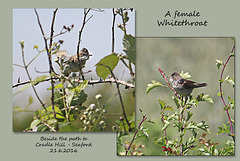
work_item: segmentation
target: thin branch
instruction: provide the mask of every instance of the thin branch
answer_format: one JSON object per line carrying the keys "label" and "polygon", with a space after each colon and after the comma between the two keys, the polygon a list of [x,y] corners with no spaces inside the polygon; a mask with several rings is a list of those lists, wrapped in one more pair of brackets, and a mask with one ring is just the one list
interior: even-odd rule
{"label": "thin branch", "polygon": [[160,67],[159,70],[161,74],[165,80],[168,85],[169,88],[174,92],[175,96],[177,96],[180,100],[181,98],[173,88],[171,86],[169,81],[168,83],[167,76],[166,78],[165,74],[161,69]]}
{"label": "thin branch", "polygon": [[[51,29],[50,42],[49,47],[50,51],[48,51],[48,58],[50,63],[49,66],[49,74],[52,75],[50,74],[54,73],[53,67],[52,64],[51,56],[52,50],[51,51],[53,38],[52,37],[54,33],[54,25],[56,13],[58,9],[57,7],[53,13],[53,15]],[[56,113],[54,105],[55,104],[54,101],[54,83],[55,83],[52,76],[51,77],[51,88],[52,86],[51,93],[51,100],[52,108],[55,120],[56,118],[57,120],[56,116]],[[58,131],[58,126],[55,128],[57,128],[56,130]]]}
{"label": "thin branch", "polygon": [[100,8],[96,9],[93,8],[90,10],[100,12],[104,12],[104,10]]}
{"label": "thin branch", "polygon": [[120,14],[122,18],[123,26],[124,35],[126,35],[127,34],[126,29],[126,23],[124,19],[123,10],[124,9],[120,8]]}
{"label": "thin branch", "polygon": [[41,123],[43,123],[45,125],[54,132],[58,132],[54,129],[55,128],[51,126],[45,122],[41,121]]}
{"label": "thin branch", "polygon": [[[49,38],[46,39],[48,40],[52,38],[55,38],[56,37],[64,34],[71,31],[73,29],[74,25],[72,24],[71,26],[67,27],[64,25],[61,31],[60,32],[60,33],[53,35]],[[65,30],[65,31],[62,30],[66,29]]]}
{"label": "thin branch", "polygon": [[128,149],[127,147],[125,155],[127,156],[128,153],[130,149],[132,144],[136,138],[136,136],[141,127],[141,126],[143,123],[147,118],[144,114],[142,119],[143,120],[139,123],[138,128],[135,132],[133,137],[129,145],[128,144]]}
{"label": "thin branch", "polygon": [[122,98],[120,90],[119,85],[114,74],[109,66],[99,63],[101,65],[108,68],[110,71],[112,75],[114,80],[115,80],[118,93],[122,109],[123,115],[125,119],[125,121],[126,121],[129,128],[129,131],[131,131],[131,125],[128,120],[127,117],[125,110],[125,109]]}
{"label": "thin branch", "polygon": [[[38,13],[36,9],[37,8],[34,8],[35,14],[36,14],[38,23],[43,37],[45,45],[45,48],[47,52],[49,62],[50,70],[55,73],[53,69],[52,63],[51,60],[51,54],[49,50],[47,40],[48,40],[45,35],[42,27]],[[51,51],[51,48],[50,49]]]}
{"label": "thin branch", "polygon": [[113,14],[113,18],[112,27],[112,53],[114,53],[115,41],[115,34],[114,30],[115,24],[116,14],[114,10],[114,7],[112,10]]}
{"label": "thin branch", "polygon": [[23,66],[18,64],[14,64],[13,62],[13,65],[23,68],[25,67]]}
{"label": "thin branch", "polygon": [[[79,35],[77,49],[77,56],[78,62],[80,62],[79,54],[78,54],[79,52],[80,44],[83,30],[86,24],[93,16],[92,14],[86,21],[87,15],[90,11],[91,9],[90,7],[87,11],[86,7],[84,10],[84,16],[82,26],[79,32]],[[82,80],[85,80],[82,70],[81,64],[79,63],[79,70],[80,68],[79,73],[79,79],[80,77],[81,76],[82,76]]]}
{"label": "thin branch", "polygon": [[39,51],[39,53],[26,65],[29,66],[40,54],[41,53],[46,50],[41,50],[43,51]]}
{"label": "thin branch", "polygon": [[54,30],[55,17],[58,10],[58,8],[56,8],[53,12],[53,16],[52,20],[51,31],[50,40],[49,49],[51,49],[53,40]]}
{"label": "thin branch", "polygon": [[[39,16],[36,9],[34,9],[40,29],[41,30],[45,45],[45,48],[47,52],[49,67],[49,74],[52,75],[52,73],[55,73],[53,68],[51,56],[52,46],[52,37],[54,32],[53,27],[54,29],[54,25],[56,13],[58,9],[57,7],[53,13],[53,15],[51,27],[50,43],[48,48],[48,44],[47,39],[45,35],[40,21]],[[56,120],[56,112],[54,106],[54,80],[52,76],[51,77],[51,85],[52,89],[51,94],[52,109],[53,111],[54,117]]]}
{"label": "thin branch", "polygon": [[[235,140],[233,128],[232,122],[230,117],[228,109],[226,109],[226,111],[229,121],[232,135],[234,142]],[[220,76],[220,80],[224,79],[223,78],[223,74],[225,69],[227,65],[227,64],[232,56],[230,55],[225,63],[223,63],[223,68]],[[224,101],[222,90],[222,83],[224,82],[220,81],[220,96],[224,105],[224,107],[226,106],[225,99]],[[231,51],[232,54],[235,48],[235,45],[234,45]]]}
{"label": "thin branch", "polygon": [[[24,56],[24,42],[20,43],[21,45],[22,55],[22,59],[24,67],[28,77],[30,83],[31,81],[32,83],[32,80],[29,72],[27,68],[29,67],[26,65],[26,64]],[[37,98],[41,104],[44,109],[46,110],[45,104],[43,103],[38,94],[34,86],[32,85],[33,90]]]}
{"label": "thin branch", "polygon": [[[116,81],[112,78],[104,80],[101,79],[99,80],[88,80],[88,85],[93,85],[97,84],[110,83],[110,84],[112,83],[116,83]],[[120,86],[121,85],[125,86],[126,89],[132,88],[136,88],[135,87],[133,84],[129,83],[126,82],[121,80],[117,80],[117,82]],[[13,85],[12,88],[16,88],[16,87],[28,84],[34,82],[32,81],[24,81]],[[41,82],[49,81],[52,78],[49,78],[51,77],[47,78]],[[58,80],[56,79],[60,79],[57,77],[53,77],[53,79]],[[82,81],[84,80],[81,80],[77,82],[81,83],[84,82]],[[37,85],[36,83],[35,85]]]}
{"label": "thin branch", "polygon": [[[164,130],[166,145],[168,143],[167,136],[166,129]],[[164,115],[162,111],[161,115],[163,123],[164,123],[165,119],[164,121]]]}

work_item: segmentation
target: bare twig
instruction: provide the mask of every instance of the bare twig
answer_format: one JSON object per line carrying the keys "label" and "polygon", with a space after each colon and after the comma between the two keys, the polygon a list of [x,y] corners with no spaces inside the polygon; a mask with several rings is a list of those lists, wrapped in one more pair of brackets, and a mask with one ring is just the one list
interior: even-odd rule
{"label": "bare twig", "polygon": [[[230,117],[228,109],[226,107],[226,112],[229,120],[231,131],[232,136],[234,141],[235,141],[234,133],[233,129],[232,120],[231,122],[231,117]],[[223,63],[223,68],[220,76],[220,80],[224,79],[223,78],[223,74],[225,69],[227,65],[227,64],[232,56],[230,55],[225,63]],[[224,82],[220,81],[220,96],[224,105],[224,107],[226,106],[225,99],[224,101],[222,90],[222,83]],[[234,45],[231,51],[231,53],[233,53],[235,48],[235,45]]]}
{"label": "bare twig", "polygon": [[[24,67],[28,77],[30,83],[32,80],[30,74],[27,68],[29,67],[26,65],[26,64],[24,56],[24,42],[19,43],[21,44],[22,55],[22,59]],[[34,86],[32,85],[33,90],[37,98],[41,104],[44,109],[46,110],[45,104],[43,103],[38,94]]]}
{"label": "bare twig", "polygon": [[108,68],[112,75],[114,80],[115,80],[118,93],[121,105],[124,118],[129,128],[129,131],[133,130],[131,129],[131,125],[128,120],[127,117],[125,110],[125,109],[122,98],[120,90],[119,85],[115,76],[110,67],[104,64],[98,63],[101,65]]}
{"label": "bare twig", "polygon": [[[160,67],[159,70],[161,74],[165,80],[168,85],[169,88],[174,92],[175,96],[179,98],[180,100],[181,98],[174,89],[173,89],[168,81],[166,76],[165,75],[165,74],[161,69]],[[182,119],[183,114],[181,113],[179,118],[179,122],[180,122],[184,121]],[[181,153],[180,153],[182,156],[183,145],[184,144],[179,145],[181,146]],[[165,138],[167,144],[166,130],[165,131]],[[164,118],[162,114],[162,119],[164,123]],[[180,106],[181,110],[185,107]],[[183,130],[184,129],[181,129],[181,134]]]}
{"label": "bare twig", "polygon": [[124,17],[123,13],[124,15],[123,10],[124,9],[120,8],[120,14],[122,18],[123,26],[124,35],[126,35],[127,34],[126,29],[126,23],[124,19]]}
{"label": "bare twig", "polygon": [[56,8],[53,12],[53,16],[52,20],[51,31],[50,40],[49,49],[51,49],[53,40],[54,30],[55,17],[58,10],[58,8]]}
{"label": "bare twig", "polygon": [[[168,143],[167,136],[166,129],[164,130],[166,145]],[[162,112],[161,115],[163,123],[164,123],[164,114]]]}
{"label": "bare twig", "polygon": [[24,68],[24,66],[17,64],[13,63],[13,65],[23,68]]}
{"label": "bare twig", "polygon": [[[77,49],[77,55],[78,63],[79,61],[80,63],[79,53],[78,55],[79,51],[80,45],[82,33],[84,28],[86,24],[93,16],[92,14],[87,20],[87,16],[91,9],[92,8],[86,9],[85,7],[84,12],[84,16],[82,26],[79,32],[79,35]],[[79,79],[82,75],[82,80],[85,80],[82,70],[81,64],[79,63],[79,68],[80,69],[79,72]]]}
{"label": "bare twig", "polygon": [[[45,45],[45,48],[47,52],[49,65],[49,74],[52,75],[52,73],[55,73],[53,68],[51,56],[52,49],[51,51],[52,45],[52,41],[53,41],[52,37],[54,33],[54,25],[56,13],[58,9],[57,7],[53,13],[53,15],[51,27],[50,41],[49,48],[48,45],[47,39],[45,35],[40,21],[39,16],[36,9],[34,9],[35,11],[35,13],[37,17],[37,19],[40,29],[41,30]],[[54,106],[54,80],[52,76],[50,77],[52,90],[51,93],[51,99],[52,107],[55,120],[56,118],[56,112]]]}
{"label": "bare twig", "polygon": [[55,128],[51,126],[45,122],[41,121],[41,123],[43,123],[45,125],[54,132],[58,132],[54,129]]}
{"label": "bare twig", "polygon": [[41,50],[43,51],[39,51],[39,53],[26,65],[29,66],[40,54],[41,53],[46,50]]}
{"label": "bare twig", "polygon": [[[73,29],[74,25],[72,24],[71,26],[67,27],[64,25],[61,31],[60,32],[60,33],[50,36],[52,37],[47,38],[47,40],[53,38],[64,34],[71,31]],[[65,30],[65,31],[62,30],[66,29]]]}
{"label": "bare twig", "polygon": [[[110,84],[112,83],[116,83],[116,81],[112,78],[104,80],[99,79],[101,80],[88,80],[88,85],[93,85],[97,84],[110,83]],[[135,88],[135,86],[133,84],[129,83],[126,82],[121,80],[117,80],[117,82],[120,86],[121,85],[125,86],[126,89],[131,88]],[[24,81],[13,85],[12,88],[14,88],[24,85],[34,82],[32,81]],[[51,79],[50,76],[49,78],[47,78],[41,82],[52,80]],[[52,78],[56,80],[60,78],[57,77],[54,77]],[[81,83],[84,82],[82,81],[84,80],[81,80],[77,82]],[[36,83],[35,86],[37,85]]]}
{"label": "bare twig", "polygon": [[174,92],[175,96],[177,96],[180,100],[181,98],[174,89],[173,89],[168,81],[166,76],[165,75],[165,74],[161,69],[160,67],[159,70],[161,74],[165,80],[168,85],[169,88]]}
{"label": "bare twig", "polygon": [[[37,17],[37,19],[42,35],[44,40],[45,46],[45,48],[47,52],[49,63],[49,64],[51,71],[53,71],[55,73],[53,69],[52,63],[51,60],[51,56],[48,46],[47,39],[44,33],[40,20],[38,13],[36,9],[36,7],[34,10]],[[51,48],[50,49],[51,51]]]}
{"label": "bare twig", "polygon": [[115,34],[114,30],[115,24],[116,14],[114,10],[114,7],[112,10],[113,14],[113,18],[112,27],[112,53],[114,53],[115,41]]}
{"label": "bare twig", "polygon": [[128,153],[130,149],[132,144],[136,138],[136,136],[141,127],[141,126],[143,123],[147,118],[144,114],[143,117],[141,121],[138,126],[138,128],[135,132],[133,137],[129,145],[128,144],[128,149],[127,147],[125,155],[127,156]]}

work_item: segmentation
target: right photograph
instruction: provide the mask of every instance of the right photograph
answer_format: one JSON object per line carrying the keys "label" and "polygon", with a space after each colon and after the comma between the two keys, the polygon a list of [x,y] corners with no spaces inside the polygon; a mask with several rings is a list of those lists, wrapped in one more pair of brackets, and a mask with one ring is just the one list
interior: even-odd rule
{"label": "right photograph", "polygon": [[161,156],[235,156],[235,102],[234,90],[235,88],[234,73],[235,49],[235,37],[229,37],[162,37],[160,38],[136,38],[136,131],[127,135],[118,134],[117,151],[118,156],[132,155]]}

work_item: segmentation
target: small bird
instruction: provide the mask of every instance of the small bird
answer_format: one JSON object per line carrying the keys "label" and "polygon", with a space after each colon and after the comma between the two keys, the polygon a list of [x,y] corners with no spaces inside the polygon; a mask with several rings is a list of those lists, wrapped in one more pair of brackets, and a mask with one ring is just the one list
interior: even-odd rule
{"label": "small bird", "polygon": [[[64,63],[68,65],[68,67],[63,71],[65,72],[63,72],[65,76],[67,76],[72,72],[78,72],[80,70],[79,65],[78,58],[77,54],[73,56],[69,56],[71,57]],[[80,50],[78,54],[79,56],[80,66],[82,70],[85,67],[86,61],[90,58],[91,54],[89,54],[88,50],[86,48],[82,48],[84,49]]]}
{"label": "small bird", "polygon": [[174,72],[169,78],[170,78],[170,82],[171,82],[173,87],[178,94],[185,97],[190,95],[194,88],[204,87],[207,86],[207,83],[204,83],[196,84],[196,82],[189,80],[183,79],[182,76],[180,76],[178,72]]}

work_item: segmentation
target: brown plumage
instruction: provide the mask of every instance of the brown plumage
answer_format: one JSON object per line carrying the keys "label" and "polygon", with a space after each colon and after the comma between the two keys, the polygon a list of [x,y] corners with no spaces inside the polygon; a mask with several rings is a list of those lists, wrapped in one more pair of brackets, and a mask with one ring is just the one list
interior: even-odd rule
{"label": "brown plumage", "polygon": [[84,68],[87,60],[91,57],[89,56],[93,56],[90,54],[89,54],[88,50],[86,48],[82,48],[84,49],[80,50],[78,54],[79,54],[79,58],[80,62],[79,62],[78,61],[78,57],[76,53],[75,55],[70,57],[69,60],[65,61],[67,62],[65,63],[69,65],[69,67],[65,69],[64,74],[64,75],[68,76],[71,72],[77,72],[81,69],[79,69],[79,63],[80,63],[81,68]]}
{"label": "brown plumage", "polygon": [[170,77],[170,82],[171,82],[173,87],[177,93],[183,96],[187,96],[191,94],[192,90],[195,88],[204,87],[208,85],[205,83],[196,84],[196,82],[190,80],[184,79],[178,74],[180,73],[174,72]]}

